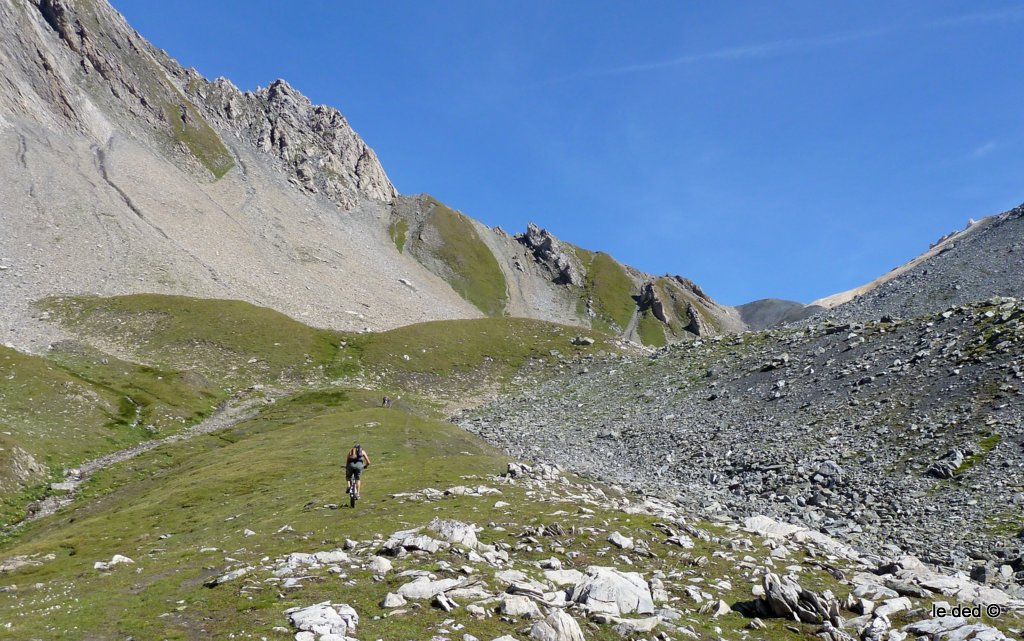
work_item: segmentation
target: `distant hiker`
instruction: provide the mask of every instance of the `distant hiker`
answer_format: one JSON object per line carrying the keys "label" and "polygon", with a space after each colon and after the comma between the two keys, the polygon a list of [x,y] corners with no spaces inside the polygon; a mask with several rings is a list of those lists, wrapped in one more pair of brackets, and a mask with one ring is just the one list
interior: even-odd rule
{"label": "distant hiker", "polygon": [[350,483],[353,481],[356,483],[356,493],[357,497],[361,495],[361,472],[370,466],[370,460],[366,452],[360,444],[355,444],[348,452],[346,463],[346,481]]}
{"label": "distant hiker", "polygon": [[390,408],[392,404],[392,400],[389,396],[385,395],[383,398],[382,403],[382,407],[386,408]]}

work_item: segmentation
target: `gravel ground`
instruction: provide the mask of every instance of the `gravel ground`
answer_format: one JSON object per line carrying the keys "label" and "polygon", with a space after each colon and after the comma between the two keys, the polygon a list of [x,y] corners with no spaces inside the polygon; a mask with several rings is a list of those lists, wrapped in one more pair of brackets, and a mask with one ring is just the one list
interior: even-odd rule
{"label": "gravel ground", "polygon": [[[740,515],[762,513],[811,526],[869,550],[895,545],[936,563],[970,569],[979,561],[1014,560],[1018,581],[1024,578],[1024,561],[1020,558],[1024,503],[1024,367],[1024,306],[1015,299],[998,299],[915,321],[856,324],[820,324],[806,328],[741,335],[662,350],[649,358],[605,361],[577,367],[570,377],[523,389],[453,420],[518,456],[548,460],[574,469],[661,492],[690,507]],[[948,478],[942,478],[940,461],[955,449],[962,458]]]}

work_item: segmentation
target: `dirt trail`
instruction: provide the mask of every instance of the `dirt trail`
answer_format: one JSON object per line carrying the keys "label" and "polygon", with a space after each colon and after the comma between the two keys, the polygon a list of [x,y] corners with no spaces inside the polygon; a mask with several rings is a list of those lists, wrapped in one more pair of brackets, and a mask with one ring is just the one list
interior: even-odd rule
{"label": "dirt trail", "polygon": [[231,427],[241,422],[255,417],[259,412],[260,408],[285,392],[277,390],[268,392],[261,396],[229,400],[215,410],[210,417],[176,434],[143,442],[128,448],[107,454],[89,461],[76,468],[65,470],[64,481],[51,485],[51,491],[64,492],[59,495],[51,495],[33,504],[29,515],[10,529],[16,529],[28,523],[54,514],[61,508],[72,503],[75,498],[78,487],[97,471],[127,460],[160,446],[187,440],[197,436],[210,433]]}

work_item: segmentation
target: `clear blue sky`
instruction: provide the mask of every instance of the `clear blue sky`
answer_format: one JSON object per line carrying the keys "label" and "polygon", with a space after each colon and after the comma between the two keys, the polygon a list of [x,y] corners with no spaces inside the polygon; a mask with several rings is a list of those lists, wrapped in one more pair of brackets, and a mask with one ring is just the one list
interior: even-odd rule
{"label": "clear blue sky", "polygon": [[533,220],[565,239],[654,273],[678,273],[692,278],[723,303],[738,304],[766,296],[809,300],[861,284],[920,253],[943,233],[1024,202],[1024,4],[1004,2],[562,2],[461,0],[408,2],[112,0],[144,37],[209,77],[226,76],[243,89],[253,89],[281,76],[316,101],[336,106],[377,153],[401,193],[428,192],[468,215],[515,232]]}

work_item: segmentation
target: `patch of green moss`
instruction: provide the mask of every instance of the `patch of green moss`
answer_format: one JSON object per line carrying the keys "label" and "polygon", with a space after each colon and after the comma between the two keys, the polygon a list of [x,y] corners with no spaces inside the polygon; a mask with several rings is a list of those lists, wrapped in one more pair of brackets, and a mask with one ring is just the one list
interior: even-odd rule
{"label": "patch of green moss", "polygon": [[1024,532],[1024,511],[1018,510],[1005,510],[985,517],[985,530],[991,535],[1012,537]]}
{"label": "patch of green moss", "polygon": [[173,142],[185,144],[194,157],[218,179],[224,176],[234,165],[234,159],[217,134],[190,103],[183,99],[182,105],[166,104],[164,110],[166,118],[171,127]]}
{"label": "patch of green moss", "polygon": [[986,456],[1001,442],[1001,436],[997,433],[992,433],[978,440],[978,451],[970,456],[965,458],[962,464],[957,470],[957,475],[962,474],[969,470],[983,461]]}
{"label": "patch of green moss", "polygon": [[398,219],[389,226],[389,235],[401,254],[404,250],[408,229],[408,222],[404,219]]}
{"label": "patch of green moss", "polygon": [[452,210],[435,199],[430,198],[431,210],[425,224],[434,228],[442,241],[441,247],[437,249],[436,256],[447,268],[448,273],[444,274],[454,290],[488,316],[499,316],[505,313],[508,300],[507,284],[499,263],[477,232],[471,221],[463,215]]}
{"label": "patch of green moss", "polygon": [[643,344],[652,347],[663,347],[667,342],[664,323],[659,320],[648,310],[643,313],[637,327],[638,333]]}

